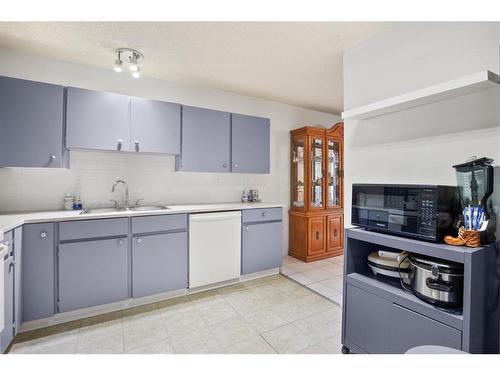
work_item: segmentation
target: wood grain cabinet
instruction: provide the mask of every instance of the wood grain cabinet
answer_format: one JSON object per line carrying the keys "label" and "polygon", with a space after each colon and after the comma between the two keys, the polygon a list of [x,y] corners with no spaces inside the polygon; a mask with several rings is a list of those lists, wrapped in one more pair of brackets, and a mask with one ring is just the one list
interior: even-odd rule
{"label": "wood grain cabinet", "polygon": [[68,160],[63,145],[63,120],[64,90],[63,86],[6,77],[0,77],[0,167],[42,167],[59,168],[68,166]]}
{"label": "wood grain cabinet", "polygon": [[343,254],[343,123],[339,123],[328,129],[309,127],[305,127],[291,131],[291,154],[290,158],[291,172],[291,200],[290,207],[289,254],[304,261],[313,261]]}

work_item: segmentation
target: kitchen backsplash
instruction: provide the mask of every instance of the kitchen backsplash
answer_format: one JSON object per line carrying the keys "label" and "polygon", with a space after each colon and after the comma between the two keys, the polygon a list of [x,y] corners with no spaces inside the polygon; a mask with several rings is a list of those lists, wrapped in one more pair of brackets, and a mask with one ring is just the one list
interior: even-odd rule
{"label": "kitchen backsplash", "polygon": [[111,186],[116,179],[123,179],[129,184],[131,203],[142,197],[145,202],[155,202],[167,204],[236,202],[240,200],[243,188],[258,188],[264,201],[274,201],[286,203],[288,199],[287,186],[274,186],[279,179],[275,177],[273,182],[272,175],[241,174],[233,173],[199,173],[175,172],[175,160],[173,156],[134,154],[102,152],[72,151],[70,155],[71,169],[44,169],[22,168],[18,169],[0,168],[0,212],[49,210],[62,209],[64,194],[79,191],[84,206],[103,206],[111,204],[109,199],[123,199],[123,189],[118,187],[116,193],[111,193]]}

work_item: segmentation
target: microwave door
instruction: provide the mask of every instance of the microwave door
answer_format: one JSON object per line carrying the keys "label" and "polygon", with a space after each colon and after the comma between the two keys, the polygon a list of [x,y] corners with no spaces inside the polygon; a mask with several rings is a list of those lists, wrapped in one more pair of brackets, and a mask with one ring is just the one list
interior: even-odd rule
{"label": "microwave door", "polygon": [[404,233],[417,234],[418,232],[418,221],[416,216],[409,216],[405,215],[405,216],[398,214],[388,214],[388,229],[395,232],[400,232]]}

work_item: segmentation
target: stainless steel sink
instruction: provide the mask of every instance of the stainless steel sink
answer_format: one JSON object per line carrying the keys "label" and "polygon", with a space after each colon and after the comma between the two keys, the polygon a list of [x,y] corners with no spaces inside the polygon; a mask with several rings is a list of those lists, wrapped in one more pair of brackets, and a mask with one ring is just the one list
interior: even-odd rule
{"label": "stainless steel sink", "polygon": [[146,211],[163,210],[167,210],[171,208],[166,206],[160,205],[140,205],[142,206],[137,206],[128,208],[128,210],[133,211]]}
{"label": "stainless steel sink", "polygon": [[92,214],[97,214],[101,213],[103,214],[108,213],[112,213],[128,211],[148,211],[163,210],[167,210],[171,208],[166,206],[160,205],[141,205],[139,206],[130,207],[124,208],[111,207],[97,208],[88,208],[83,210],[79,215]]}
{"label": "stainless steel sink", "polygon": [[88,208],[83,210],[80,214],[81,215],[90,214],[105,213],[109,213],[120,212],[125,211],[125,209],[113,207],[108,207],[104,208]]}

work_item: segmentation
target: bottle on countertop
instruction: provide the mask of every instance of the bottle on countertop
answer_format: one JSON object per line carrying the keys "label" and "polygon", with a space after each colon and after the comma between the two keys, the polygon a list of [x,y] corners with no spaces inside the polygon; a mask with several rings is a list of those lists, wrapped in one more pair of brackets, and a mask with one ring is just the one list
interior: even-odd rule
{"label": "bottle on countertop", "polygon": [[74,202],[74,198],[71,194],[67,193],[64,198],[64,210],[71,211],[69,210],[73,210]]}
{"label": "bottle on countertop", "polygon": [[244,189],[241,197],[241,201],[244,203],[247,203],[249,201],[249,197],[247,193],[247,191],[248,190]]}

